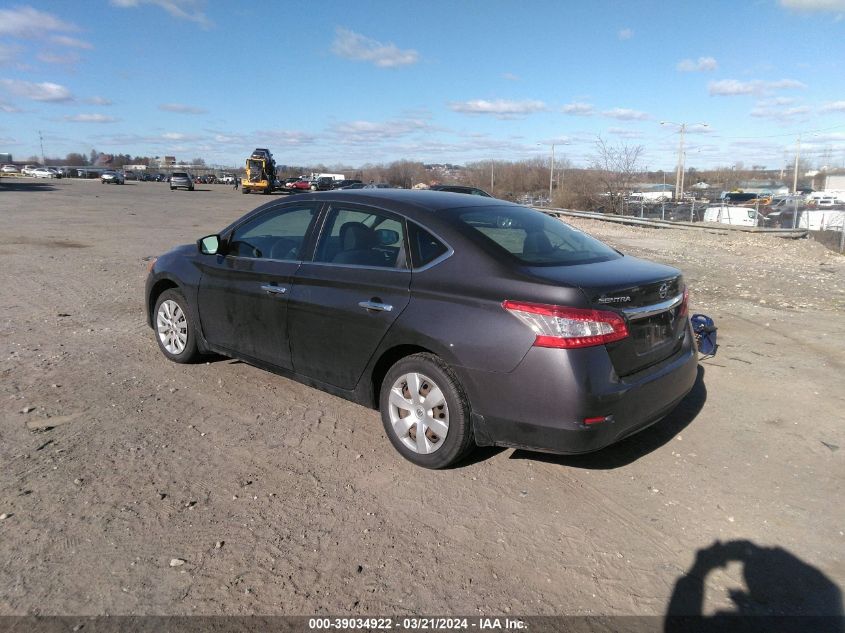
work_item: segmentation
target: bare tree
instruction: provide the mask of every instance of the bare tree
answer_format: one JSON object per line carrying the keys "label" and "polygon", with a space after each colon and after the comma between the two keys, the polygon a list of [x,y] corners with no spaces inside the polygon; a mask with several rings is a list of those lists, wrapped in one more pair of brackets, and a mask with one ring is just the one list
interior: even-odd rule
{"label": "bare tree", "polygon": [[613,213],[622,214],[624,210],[624,200],[626,195],[630,190],[635,177],[639,172],[638,163],[643,150],[642,145],[630,146],[625,143],[611,145],[598,136],[595,146],[595,153],[591,159],[591,167],[596,172],[598,179],[604,190],[598,194],[606,199],[608,210]]}

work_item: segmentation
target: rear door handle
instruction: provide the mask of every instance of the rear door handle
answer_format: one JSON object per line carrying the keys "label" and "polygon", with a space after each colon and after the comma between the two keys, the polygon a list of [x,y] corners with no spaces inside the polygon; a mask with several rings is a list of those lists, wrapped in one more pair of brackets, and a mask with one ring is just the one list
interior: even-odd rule
{"label": "rear door handle", "polygon": [[281,295],[286,293],[286,288],[274,285],[262,285],[260,288],[269,294],[276,294]]}
{"label": "rear door handle", "polygon": [[358,303],[359,306],[368,310],[377,311],[384,311],[388,312],[392,311],[393,307],[392,305],[370,301],[363,301]]}

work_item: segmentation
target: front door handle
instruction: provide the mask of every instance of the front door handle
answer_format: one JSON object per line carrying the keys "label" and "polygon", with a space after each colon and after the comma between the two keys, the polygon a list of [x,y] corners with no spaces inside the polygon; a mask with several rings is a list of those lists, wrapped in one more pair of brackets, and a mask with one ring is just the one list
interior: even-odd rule
{"label": "front door handle", "polygon": [[281,295],[286,293],[286,288],[274,285],[262,285],[260,288],[269,294],[274,294]]}
{"label": "front door handle", "polygon": [[368,310],[377,311],[384,311],[388,312],[392,311],[393,307],[392,305],[371,301],[363,301],[358,303],[359,306]]}

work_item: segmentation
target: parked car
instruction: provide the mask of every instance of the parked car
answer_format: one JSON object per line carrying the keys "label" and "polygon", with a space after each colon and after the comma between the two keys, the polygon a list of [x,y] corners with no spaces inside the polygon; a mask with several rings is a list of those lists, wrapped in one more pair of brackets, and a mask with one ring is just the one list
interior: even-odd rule
{"label": "parked car", "polygon": [[345,190],[362,189],[367,187],[368,186],[361,182],[356,182],[358,183],[354,183],[337,188],[340,190]]}
{"label": "parked car", "polygon": [[368,189],[307,194],[263,205],[216,233],[168,252],[152,262],[146,285],[147,320],[165,357],[180,364],[195,361],[205,351],[237,358],[379,410],[388,439],[401,455],[421,467],[442,468],[458,462],[475,444],[520,447],[562,453],[580,453],[597,450],[645,428],[668,414],[692,389],[697,377],[697,353],[688,317],[686,284],[679,270],[625,255],[552,217],[518,205],[495,199],[442,192]]}
{"label": "parked car", "polygon": [[296,177],[291,177],[287,178],[283,181],[282,186],[289,189],[293,188],[294,183],[298,182],[303,179]]}
{"label": "parked car", "polygon": [[312,184],[310,180],[304,179],[299,179],[287,186],[290,189],[300,191],[310,191]]}
{"label": "parked car", "polygon": [[137,181],[138,179],[138,175],[133,171],[125,171],[124,174],[124,180],[133,180]]}
{"label": "parked car", "polygon": [[113,171],[109,170],[111,171],[106,171],[101,174],[101,183],[106,184],[118,184],[122,185],[125,184],[124,173],[117,171]]}
{"label": "parked car", "polygon": [[170,190],[172,191],[178,188],[183,188],[193,192],[194,188],[194,180],[192,176],[186,172],[173,172],[170,178]]}
{"label": "parked car", "polygon": [[492,197],[490,194],[483,190],[475,187],[459,185],[432,185],[429,190],[476,195],[486,197]]}
{"label": "parked car", "polygon": [[341,180],[337,180],[333,181],[333,189],[347,188],[351,185],[358,184],[363,184],[361,180],[357,179],[345,179]]}
{"label": "parked car", "polygon": [[21,170],[21,174],[25,176],[31,176],[33,171],[39,167],[36,165],[26,164]]}
{"label": "parked car", "polygon": [[373,183],[371,182],[362,188],[369,189],[387,189],[391,188],[391,185],[387,183]]}
{"label": "parked car", "polygon": [[44,167],[39,167],[30,171],[30,175],[37,178],[57,178],[57,174],[53,171],[48,168]]}
{"label": "parked car", "polygon": [[315,180],[311,182],[311,191],[327,191],[333,189],[334,179],[330,177],[326,176],[327,177],[320,177]]}
{"label": "parked car", "polygon": [[20,173],[20,171],[16,166],[12,165],[5,165],[0,168],[0,172],[5,173]]}

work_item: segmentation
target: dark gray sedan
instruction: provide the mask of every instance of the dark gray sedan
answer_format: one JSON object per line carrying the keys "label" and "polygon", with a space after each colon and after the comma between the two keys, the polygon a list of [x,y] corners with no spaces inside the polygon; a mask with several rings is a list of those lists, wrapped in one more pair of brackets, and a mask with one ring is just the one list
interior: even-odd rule
{"label": "dark gray sedan", "polygon": [[456,463],[475,445],[511,446],[563,453],[579,453],[597,450],[661,420],[691,389],[697,376],[697,355],[687,313],[687,290],[679,270],[627,256],[558,220],[522,206],[494,199],[444,192],[364,189],[299,195],[263,205],[217,233],[171,251],[152,263],[146,286],[147,316],[163,354],[174,362],[191,362],[207,351],[238,358],[380,411],[388,439],[405,458],[423,467],[440,468]]}

